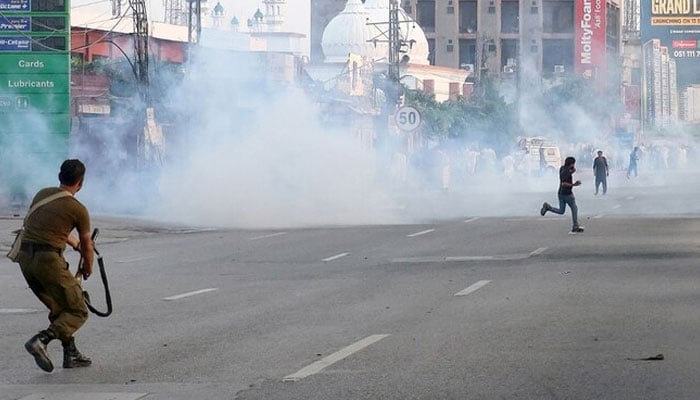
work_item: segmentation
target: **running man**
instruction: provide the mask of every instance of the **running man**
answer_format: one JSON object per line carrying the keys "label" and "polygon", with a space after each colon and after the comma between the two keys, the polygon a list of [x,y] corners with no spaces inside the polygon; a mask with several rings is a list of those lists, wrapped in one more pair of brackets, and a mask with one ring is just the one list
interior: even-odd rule
{"label": "running man", "polygon": [[580,180],[573,182],[573,175],[576,170],[575,165],[576,161],[574,157],[566,157],[564,165],[560,169],[560,185],[558,190],[559,208],[555,208],[548,204],[547,202],[543,203],[540,213],[543,217],[548,211],[561,215],[565,214],[566,204],[571,208],[572,220],[573,224],[571,233],[576,233],[583,232],[584,228],[578,224],[578,210],[573,192],[573,187],[582,185]]}

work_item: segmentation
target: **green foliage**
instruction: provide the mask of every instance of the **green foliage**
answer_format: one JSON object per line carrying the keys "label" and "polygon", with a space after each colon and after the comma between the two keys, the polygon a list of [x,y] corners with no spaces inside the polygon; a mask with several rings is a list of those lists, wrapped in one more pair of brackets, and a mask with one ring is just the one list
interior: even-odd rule
{"label": "green foliage", "polygon": [[71,55],[70,64],[71,68],[71,72],[76,73],[102,73],[105,68],[105,62],[101,59],[96,59],[87,63],[81,56]]}
{"label": "green foliage", "polygon": [[492,82],[487,81],[475,90],[475,94],[469,99],[460,98],[451,101],[437,102],[433,95],[426,94],[421,91],[406,90],[406,103],[415,106],[421,113],[423,118],[422,133],[431,140],[440,143],[448,141],[479,142],[483,145],[504,150],[508,149],[514,141],[517,135],[516,114],[514,106],[506,103],[500,95]]}

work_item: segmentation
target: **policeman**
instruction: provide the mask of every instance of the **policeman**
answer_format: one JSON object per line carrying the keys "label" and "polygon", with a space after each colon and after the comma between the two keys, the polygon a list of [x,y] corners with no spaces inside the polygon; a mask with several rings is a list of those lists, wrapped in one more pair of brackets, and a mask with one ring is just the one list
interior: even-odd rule
{"label": "policeman", "polygon": [[[74,334],[87,320],[88,312],[80,284],[68,269],[68,264],[62,255],[66,244],[82,254],[84,261],[81,272],[85,278],[91,276],[93,261],[93,245],[90,235],[90,220],[87,208],[73,196],[82,188],[85,174],[85,165],[77,159],[69,159],[62,163],[58,177],[61,186],[45,188],[39,191],[32,200],[32,205],[48,197],[64,191],[67,195],[55,199],[35,209],[26,219],[24,225],[24,232],[19,259],[21,270],[30,288],[38,298],[49,310],[49,327],[31,338],[25,344],[25,348],[34,358],[37,364],[43,370],[50,373],[53,369],[53,364],[47,353],[47,346],[50,341],[59,338],[63,347],[63,368],[85,367],[91,365],[91,360],[79,352],[75,345]],[[73,228],[77,230],[79,239],[71,234]]]}

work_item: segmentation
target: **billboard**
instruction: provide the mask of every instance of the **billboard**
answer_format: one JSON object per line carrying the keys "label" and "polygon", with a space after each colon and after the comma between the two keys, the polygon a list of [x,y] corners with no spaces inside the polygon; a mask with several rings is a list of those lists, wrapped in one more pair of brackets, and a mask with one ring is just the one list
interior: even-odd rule
{"label": "billboard", "polygon": [[59,162],[68,155],[71,126],[70,75],[70,47],[69,0],[0,0],[0,196],[9,193],[14,197],[25,195],[36,189],[37,184],[51,178]]}
{"label": "billboard", "polygon": [[597,87],[601,89],[605,87],[606,77],[606,0],[575,0],[575,52],[574,69],[575,73],[594,81]]}
{"label": "billboard", "polygon": [[675,62],[677,71],[677,81],[679,89],[695,84],[700,84],[700,75],[697,71],[700,66],[700,0],[641,0],[640,8],[641,14],[640,27],[642,42],[646,43],[655,39],[659,40],[661,46],[667,48],[668,54]]}

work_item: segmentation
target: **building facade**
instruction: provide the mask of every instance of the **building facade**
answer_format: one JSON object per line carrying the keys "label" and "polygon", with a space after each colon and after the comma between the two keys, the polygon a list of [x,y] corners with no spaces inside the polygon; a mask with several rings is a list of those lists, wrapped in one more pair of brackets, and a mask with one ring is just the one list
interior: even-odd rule
{"label": "building facade", "polygon": [[[474,72],[477,77],[486,76],[507,78],[527,69],[527,75],[521,77],[546,77],[573,71],[575,62],[575,27],[576,7],[591,4],[591,0],[399,0],[400,5],[406,13],[412,17],[425,32],[430,48],[430,64],[453,68],[463,68]],[[329,13],[339,13],[345,0],[312,0],[311,33],[311,62],[322,60],[319,33],[330,18]],[[606,4],[605,43],[604,50],[607,54],[607,62],[614,64],[619,62],[621,42],[621,12],[619,0],[608,0]]]}
{"label": "building facade", "polygon": [[660,40],[653,39],[643,44],[644,75],[643,80],[643,93],[642,97],[643,105],[643,122],[645,127],[668,126],[678,121],[679,113],[679,96],[676,77],[676,60],[669,56],[669,50],[666,46],[662,46]]}
{"label": "building facade", "polygon": [[683,121],[696,124],[700,124],[700,85],[692,85],[682,90],[680,97],[680,105],[679,116]]}

